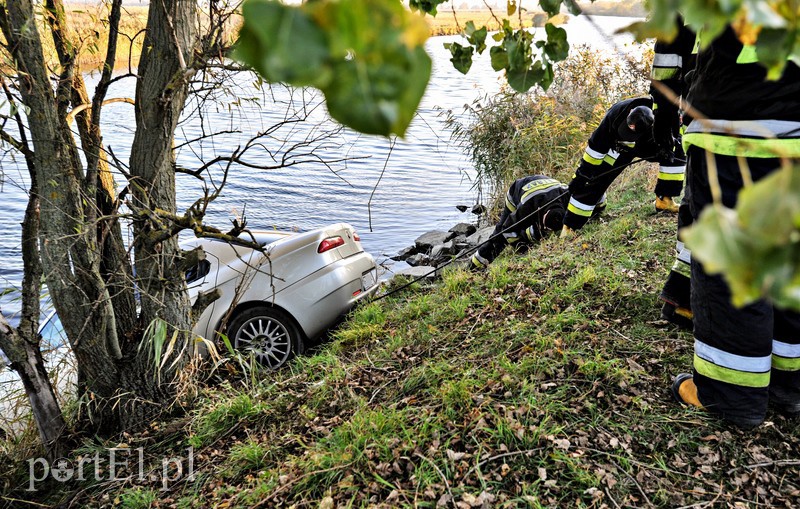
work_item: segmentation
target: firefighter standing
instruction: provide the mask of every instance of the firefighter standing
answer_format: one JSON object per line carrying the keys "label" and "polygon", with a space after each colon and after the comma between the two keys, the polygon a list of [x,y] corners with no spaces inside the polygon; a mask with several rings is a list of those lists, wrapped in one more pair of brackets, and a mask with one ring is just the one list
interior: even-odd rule
{"label": "firefighter standing", "polygon": [[617,176],[637,157],[660,162],[659,179],[655,189],[657,210],[678,212],[673,197],[679,195],[683,186],[684,167],[673,163],[672,157],[668,156],[674,149],[674,142],[668,147],[660,148],[653,136],[653,126],[655,118],[653,111],[653,98],[649,96],[624,100],[615,104],[609,109],[598,127],[590,137],[583,158],[569,187],[571,195],[564,221],[562,237],[570,236],[576,230],[582,228],[589,219],[605,207],[605,192]]}
{"label": "firefighter standing", "polygon": [[[671,166],[685,166],[685,156],[679,142],[682,136],[682,128],[690,123],[691,119],[687,113],[682,114],[680,105],[666,96],[665,88],[681,101],[686,97],[690,83],[689,76],[695,67],[696,53],[696,35],[679,17],[676,21],[677,36],[670,42],[656,40],[651,77],[652,84],[650,92],[654,99],[654,111],[655,117],[654,136],[660,146],[667,146],[674,141],[678,141],[676,152],[673,156]],[[684,329],[692,330],[692,316],[690,298],[691,251],[678,239],[676,246],[676,257],[659,297],[662,302],[662,317]],[[678,233],[692,222],[690,207],[690,189],[687,184],[683,199],[678,210],[677,225]]]}
{"label": "firefighter standing", "polygon": [[552,231],[558,231],[562,228],[564,213],[569,197],[568,187],[557,180],[541,175],[533,175],[516,180],[509,188],[504,209],[489,241],[481,246],[472,257],[472,268],[482,269],[488,266],[503,250],[508,245],[526,245],[539,241]]}
{"label": "firefighter standing", "polygon": [[[710,163],[715,165],[724,206],[735,207],[738,190],[743,187],[742,167],[746,167],[755,182],[780,167],[778,153],[800,164],[800,68],[790,60],[779,80],[766,80],[766,69],[757,63],[755,47],[743,45],[729,27],[699,55],[687,101],[710,120],[694,120],[684,134],[684,144],[687,148],[691,215],[696,219],[704,208],[713,202],[708,172]],[[740,308],[732,307],[730,290],[722,277],[707,275],[698,261],[692,259],[691,268],[692,306],[695,342],[692,374],[680,374],[672,386],[674,396],[681,402],[706,409],[743,428],[755,427],[764,420],[769,401],[786,414],[800,416],[800,313],[775,308],[765,300]]]}

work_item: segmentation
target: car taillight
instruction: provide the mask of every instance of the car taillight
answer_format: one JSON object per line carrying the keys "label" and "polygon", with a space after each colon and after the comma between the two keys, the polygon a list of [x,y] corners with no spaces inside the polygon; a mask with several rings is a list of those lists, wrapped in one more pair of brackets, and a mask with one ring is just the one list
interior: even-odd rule
{"label": "car taillight", "polygon": [[320,244],[318,248],[318,253],[323,253],[339,246],[343,245],[345,242],[343,238],[339,236],[335,236],[323,240]]}
{"label": "car taillight", "polygon": [[360,242],[361,239],[357,232],[354,231],[353,234],[353,240],[357,242]]}

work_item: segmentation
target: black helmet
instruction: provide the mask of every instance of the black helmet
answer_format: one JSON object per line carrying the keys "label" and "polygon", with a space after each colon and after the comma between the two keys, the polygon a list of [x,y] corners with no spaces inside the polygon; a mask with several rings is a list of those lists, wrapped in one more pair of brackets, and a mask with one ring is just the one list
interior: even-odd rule
{"label": "black helmet", "polygon": [[648,106],[637,106],[630,111],[627,117],[627,126],[634,126],[633,130],[637,133],[641,134],[652,128],[655,119],[653,111]]}
{"label": "black helmet", "polygon": [[543,220],[543,226],[549,230],[555,231],[559,231],[562,229],[565,212],[564,208],[560,206],[555,206],[547,211],[544,215]]}

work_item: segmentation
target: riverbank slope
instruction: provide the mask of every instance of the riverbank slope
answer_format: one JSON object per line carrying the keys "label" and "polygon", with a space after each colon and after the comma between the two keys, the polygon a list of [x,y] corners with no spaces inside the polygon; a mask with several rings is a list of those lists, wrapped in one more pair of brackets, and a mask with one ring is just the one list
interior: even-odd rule
{"label": "riverbank slope", "polygon": [[[484,273],[450,270],[438,286],[417,286],[360,308],[327,343],[278,372],[251,378],[233,363],[226,375],[200,390],[193,414],[175,422],[155,423],[145,436],[124,436],[108,443],[86,442],[84,454],[119,445],[145,450],[145,464],[160,473],[163,459],[182,456],[193,446],[193,478],[184,477],[162,490],[162,479],[103,482],[92,485],[43,483],[39,502],[71,501],[74,506],[173,507],[541,507],[671,507],[699,505],[793,507],[800,501],[800,429],[777,414],[769,414],[768,423],[749,433],[733,430],[697,411],[680,407],[669,399],[671,377],[690,368],[693,337],[659,320],[658,292],[673,258],[675,217],[654,215],[650,190],[654,172],[635,167],[624,173],[612,189],[608,213],[570,242],[552,238],[522,256],[506,252]],[[18,479],[6,479],[7,486],[23,486],[21,461]]]}

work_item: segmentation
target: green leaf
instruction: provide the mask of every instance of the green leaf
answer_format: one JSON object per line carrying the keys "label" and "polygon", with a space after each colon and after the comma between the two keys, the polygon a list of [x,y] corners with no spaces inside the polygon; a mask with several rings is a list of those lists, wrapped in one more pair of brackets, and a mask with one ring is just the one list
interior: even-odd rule
{"label": "green leaf", "polygon": [[314,24],[306,13],[295,7],[288,6],[272,0],[248,0],[243,6],[242,10],[244,21],[234,56],[252,67],[268,80],[274,82],[284,82],[297,86],[324,86],[331,77],[330,69],[327,62],[329,55],[324,33]]}
{"label": "green leaf", "polygon": [[569,51],[569,45],[567,39],[567,32],[562,28],[555,26],[548,22],[545,26],[547,37],[547,42],[544,46],[544,52],[545,54],[551,62],[557,62],[567,58]]}
{"label": "green leaf", "polygon": [[491,65],[494,71],[499,71],[505,69],[508,65],[508,54],[506,50],[501,46],[494,46],[490,48],[490,53]]}
{"label": "green leaf", "polygon": [[506,70],[506,77],[509,84],[513,89],[519,92],[524,92],[542,81],[545,76],[545,71],[542,66],[541,62],[536,61],[533,65],[528,68],[520,70]]}
{"label": "green leaf", "polygon": [[515,13],[517,9],[517,5],[516,0],[507,0],[507,16],[511,16]]}
{"label": "green leaf", "polygon": [[709,273],[722,273],[731,290],[733,303],[739,307],[765,297],[776,305],[800,310],[800,215],[800,168],[784,168],[741,191],[736,210],[713,206],[707,208],[696,223],[682,234],[694,258],[702,262]]}
{"label": "green leaf", "polygon": [[764,28],[760,33],[756,45],[756,51],[759,62],[763,64],[768,70],[768,79],[775,80],[780,79],[786,64],[790,52],[792,48],[794,34],[789,34],[785,30],[779,29]]}
{"label": "green leaf", "polygon": [[467,39],[470,44],[475,47],[476,51],[481,55],[486,48],[485,42],[487,35],[487,28],[484,26],[479,29],[476,29],[474,23],[471,21],[467,21],[465,28],[465,34],[467,35]]}
{"label": "green leaf", "polygon": [[532,47],[532,35],[523,28],[511,34],[507,34],[503,41],[503,45],[508,53],[508,65],[507,70],[516,71],[520,71],[527,70],[530,66],[533,60]]}
{"label": "green leaf", "polygon": [[421,11],[436,17],[438,6],[448,0],[410,0],[409,5],[412,11]]}
{"label": "green leaf", "polygon": [[[270,0],[247,0],[243,8],[244,23],[235,56],[250,65],[269,81],[280,81],[296,86],[313,85],[324,93],[329,112],[333,118],[350,127],[368,134],[403,135],[411,121],[429,80],[432,64],[423,47],[429,30],[422,18],[409,12],[397,0],[349,0],[308,2],[297,7]],[[424,9],[433,8],[441,2],[422,3]]]}
{"label": "green leaf", "polygon": [[572,0],[564,2],[566,6],[569,13],[575,16],[582,14],[583,12],[580,6],[575,0]]}
{"label": "green leaf", "polygon": [[550,17],[554,16],[560,12],[560,7],[563,0],[540,0],[539,3],[542,8]]}
{"label": "green leaf", "polygon": [[335,75],[330,85],[323,90],[331,117],[363,133],[387,135],[393,133],[403,136],[412,119],[422,97],[431,72],[431,61],[424,49],[418,48],[412,51],[390,54],[384,66],[369,65],[358,57],[339,63],[335,68]]}
{"label": "green leaf", "polygon": [[753,301],[759,297],[759,292],[753,288],[754,276],[748,262],[754,254],[746,236],[738,222],[738,218],[735,211],[721,206],[710,206],[705,209],[698,220],[690,227],[683,231],[681,237],[691,249],[693,258],[702,262],[706,271],[710,274],[723,273],[731,289],[733,302],[737,307]]}
{"label": "green leaf", "polygon": [[456,69],[463,74],[467,74],[472,64],[472,59],[474,48],[470,46],[462,46],[456,43],[450,43],[449,48],[452,56],[450,60]]}

